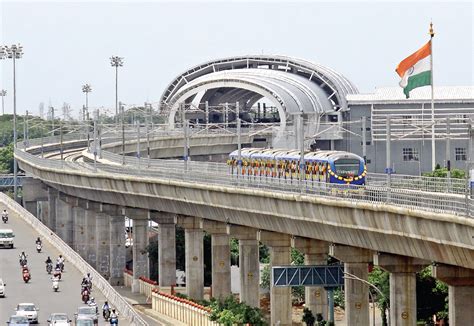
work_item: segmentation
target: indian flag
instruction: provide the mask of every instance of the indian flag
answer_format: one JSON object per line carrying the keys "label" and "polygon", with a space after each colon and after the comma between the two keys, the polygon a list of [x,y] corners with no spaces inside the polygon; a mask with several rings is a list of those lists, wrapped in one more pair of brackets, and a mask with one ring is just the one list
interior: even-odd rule
{"label": "indian flag", "polygon": [[431,85],[431,40],[417,51],[400,62],[396,69],[397,74],[402,78],[399,84],[403,89],[405,95],[409,99],[409,92],[415,88],[424,86]]}

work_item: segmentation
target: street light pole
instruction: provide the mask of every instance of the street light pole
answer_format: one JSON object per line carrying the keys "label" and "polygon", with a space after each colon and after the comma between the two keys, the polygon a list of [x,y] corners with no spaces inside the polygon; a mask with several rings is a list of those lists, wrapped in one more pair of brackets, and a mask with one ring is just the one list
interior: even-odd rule
{"label": "street light pole", "polygon": [[1,89],[3,90],[0,90],[0,96],[2,96],[2,115],[6,114],[5,113],[4,108],[4,97],[7,95],[7,91],[5,89]]}
{"label": "street light pole", "polygon": [[86,103],[83,112],[83,120],[85,120],[85,111],[88,110],[88,93],[91,92],[92,92],[92,88],[90,84],[86,84],[82,85],[82,91],[85,93],[86,97]]}
{"label": "street light pole", "polygon": [[[16,148],[17,144],[17,128],[16,123],[17,125],[16,108],[16,59],[20,59],[23,54],[22,46],[14,44],[13,45],[0,47],[0,59],[6,58],[13,59],[13,122],[14,144],[14,151]],[[18,199],[17,178],[18,170],[17,163],[15,155],[14,156],[14,198],[16,202]]]}
{"label": "street light pole", "polygon": [[116,95],[115,98],[116,118],[116,122],[118,122],[118,67],[122,67],[123,65],[123,57],[116,56],[112,56],[111,58],[110,56],[111,66],[114,67],[115,67],[115,91]]}

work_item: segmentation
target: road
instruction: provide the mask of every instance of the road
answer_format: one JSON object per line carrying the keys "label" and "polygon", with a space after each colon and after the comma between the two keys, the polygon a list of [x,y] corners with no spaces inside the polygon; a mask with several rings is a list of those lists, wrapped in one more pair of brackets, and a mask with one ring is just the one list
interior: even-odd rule
{"label": "road", "polygon": [[[40,309],[38,315],[40,324],[47,325],[46,321],[51,313],[56,312],[67,313],[70,319],[74,320],[74,314],[77,308],[82,305],[80,294],[82,276],[79,271],[66,261],[65,270],[59,285],[59,293],[54,293],[50,277],[46,272],[44,262],[49,255],[54,261],[60,254],[49,242],[43,240],[43,250],[40,254],[36,252],[35,241],[38,235],[34,230],[20,218],[10,213],[10,218],[7,224],[1,224],[0,228],[12,228],[16,236],[14,240],[15,244],[15,249],[0,249],[0,276],[6,284],[6,298],[0,298],[0,324],[4,324],[13,313],[17,304],[21,302],[32,302]],[[28,256],[28,265],[31,271],[32,277],[31,281],[25,284],[22,279],[18,257],[23,250]],[[91,293],[98,303],[100,309],[106,298],[96,290]],[[122,320],[119,315],[120,325],[131,325],[128,321]],[[103,319],[99,317],[99,325],[108,325]],[[0,203],[0,212],[5,208]]]}

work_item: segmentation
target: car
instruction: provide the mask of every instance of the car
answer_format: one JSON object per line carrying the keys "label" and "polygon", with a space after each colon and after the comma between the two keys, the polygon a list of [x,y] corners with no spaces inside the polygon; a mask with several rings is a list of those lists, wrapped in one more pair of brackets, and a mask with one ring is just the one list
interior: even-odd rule
{"label": "car", "polygon": [[95,324],[94,319],[91,317],[81,316],[76,317],[75,326],[94,326]]}
{"label": "car", "polygon": [[81,317],[85,317],[92,318],[93,321],[96,326],[98,323],[98,314],[96,308],[97,307],[91,306],[80,306],[82,307],[78,307],[76,314],[75,312],[76,320],[76,326],[77,324],[77,319],[79,319]]}
{"label": "car", "polygon": [[0,277],[0,297],[5,297],[5,287],[6,285]]}
{"label": "car", "polygon": [[49,317],[47,321],[49,324],[49,326],[71,326],[71,321],[67,315],[68,314],[62,313],[52,313]]}
{"label": "car", "polygon": [[16,315],[12,315],[6,323],[8,324],[6,325],[26,326],[29,326],[30,324],[27,318],[23,316]]}
{"label": "car", "polygon": [[28,318],[29,322],[32,323],[38,323],[38,313],[39,309],[37,308],[36,307],[34,303],[19,303],[17,306],[16,311],[16,315],[21,316]]}
{"label": "car", "polygon": [[12,249],[13,247],[14,249],[14,243],[13,239],[15,236],[12,229],[0,229],[0,247],[4,247],[6,248],[8,247]]}

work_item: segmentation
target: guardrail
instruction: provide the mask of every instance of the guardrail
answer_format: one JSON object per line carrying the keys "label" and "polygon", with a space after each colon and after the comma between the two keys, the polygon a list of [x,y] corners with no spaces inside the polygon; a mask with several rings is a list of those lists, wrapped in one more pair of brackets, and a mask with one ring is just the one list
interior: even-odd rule
{"label": "guardrail", "polygon": [[179,321],[187,325],[206,326],[222,326],[222,324],[209,320],[210,313],[210,309],[195,303],[191,301],[168,294],[157,291],[152,292],[152,309],[157,312],[164,315]]}
{"label": "guardrail", "polygon": [[128,270],[124,270],[123,274],[124,280],[124,286],[127,287],[131,287],[133,282],[133,272]]}
{"label": "guardrail", "polygon": [[106,279],[91,266],[77,253],[70,247],[58,236],[47,227],[33,215],[4,193],[0,193],[0,200],[7,206],[9,210],[14,212],[30,225],[45,239],[49,242],[58,250],[62,253],[62,255],[84,275],[90,272],[94,280],[94,287],[104,294],[110,304],[120,312],[121,316],[129,320],[132,326],[148,326],[148,324],[133,308],[108,282]]}
{"label": "guardrail", "polygon": [[142,276],[140,277],[139,278],[139,292],[147,297],[147,302],[149,298],[150,300],[153,290],[154,290],[158,289],[158,285],[157,282],[147,278],[143,276]]}
{"label": "guardrail", "polygon": [[[300,181],[296,179],[284,179],[248,176],[242,177],[222,173],[208,172],[202,170],[194,171],[186,171],[172,167],[165,166],[159,169],[136,169],[126,166],[97,163],[95,171],[115,177],[125,175],[139,177],[149,180],[154,178],[186,182],[196,184],[207,184],[237,188],[252,189],[264,189],[282,193],[297,193],[312,196],[317,196],[333,198],[342,198],[346,200],[366,202],[377,204],[393,205],[432,212],[471,216],[473,204],[473,199],[461,195],[441,193],[398,188],[389,188],[385,186],[363,186],[332,184],[308,180]],[[85,166],[77,163],[43,159],[17,149],[15,153],[20,160],[33,163],[39,167],[46,169],[61,169],[61,173],[84,171],[91,177],[90,165]]]}

